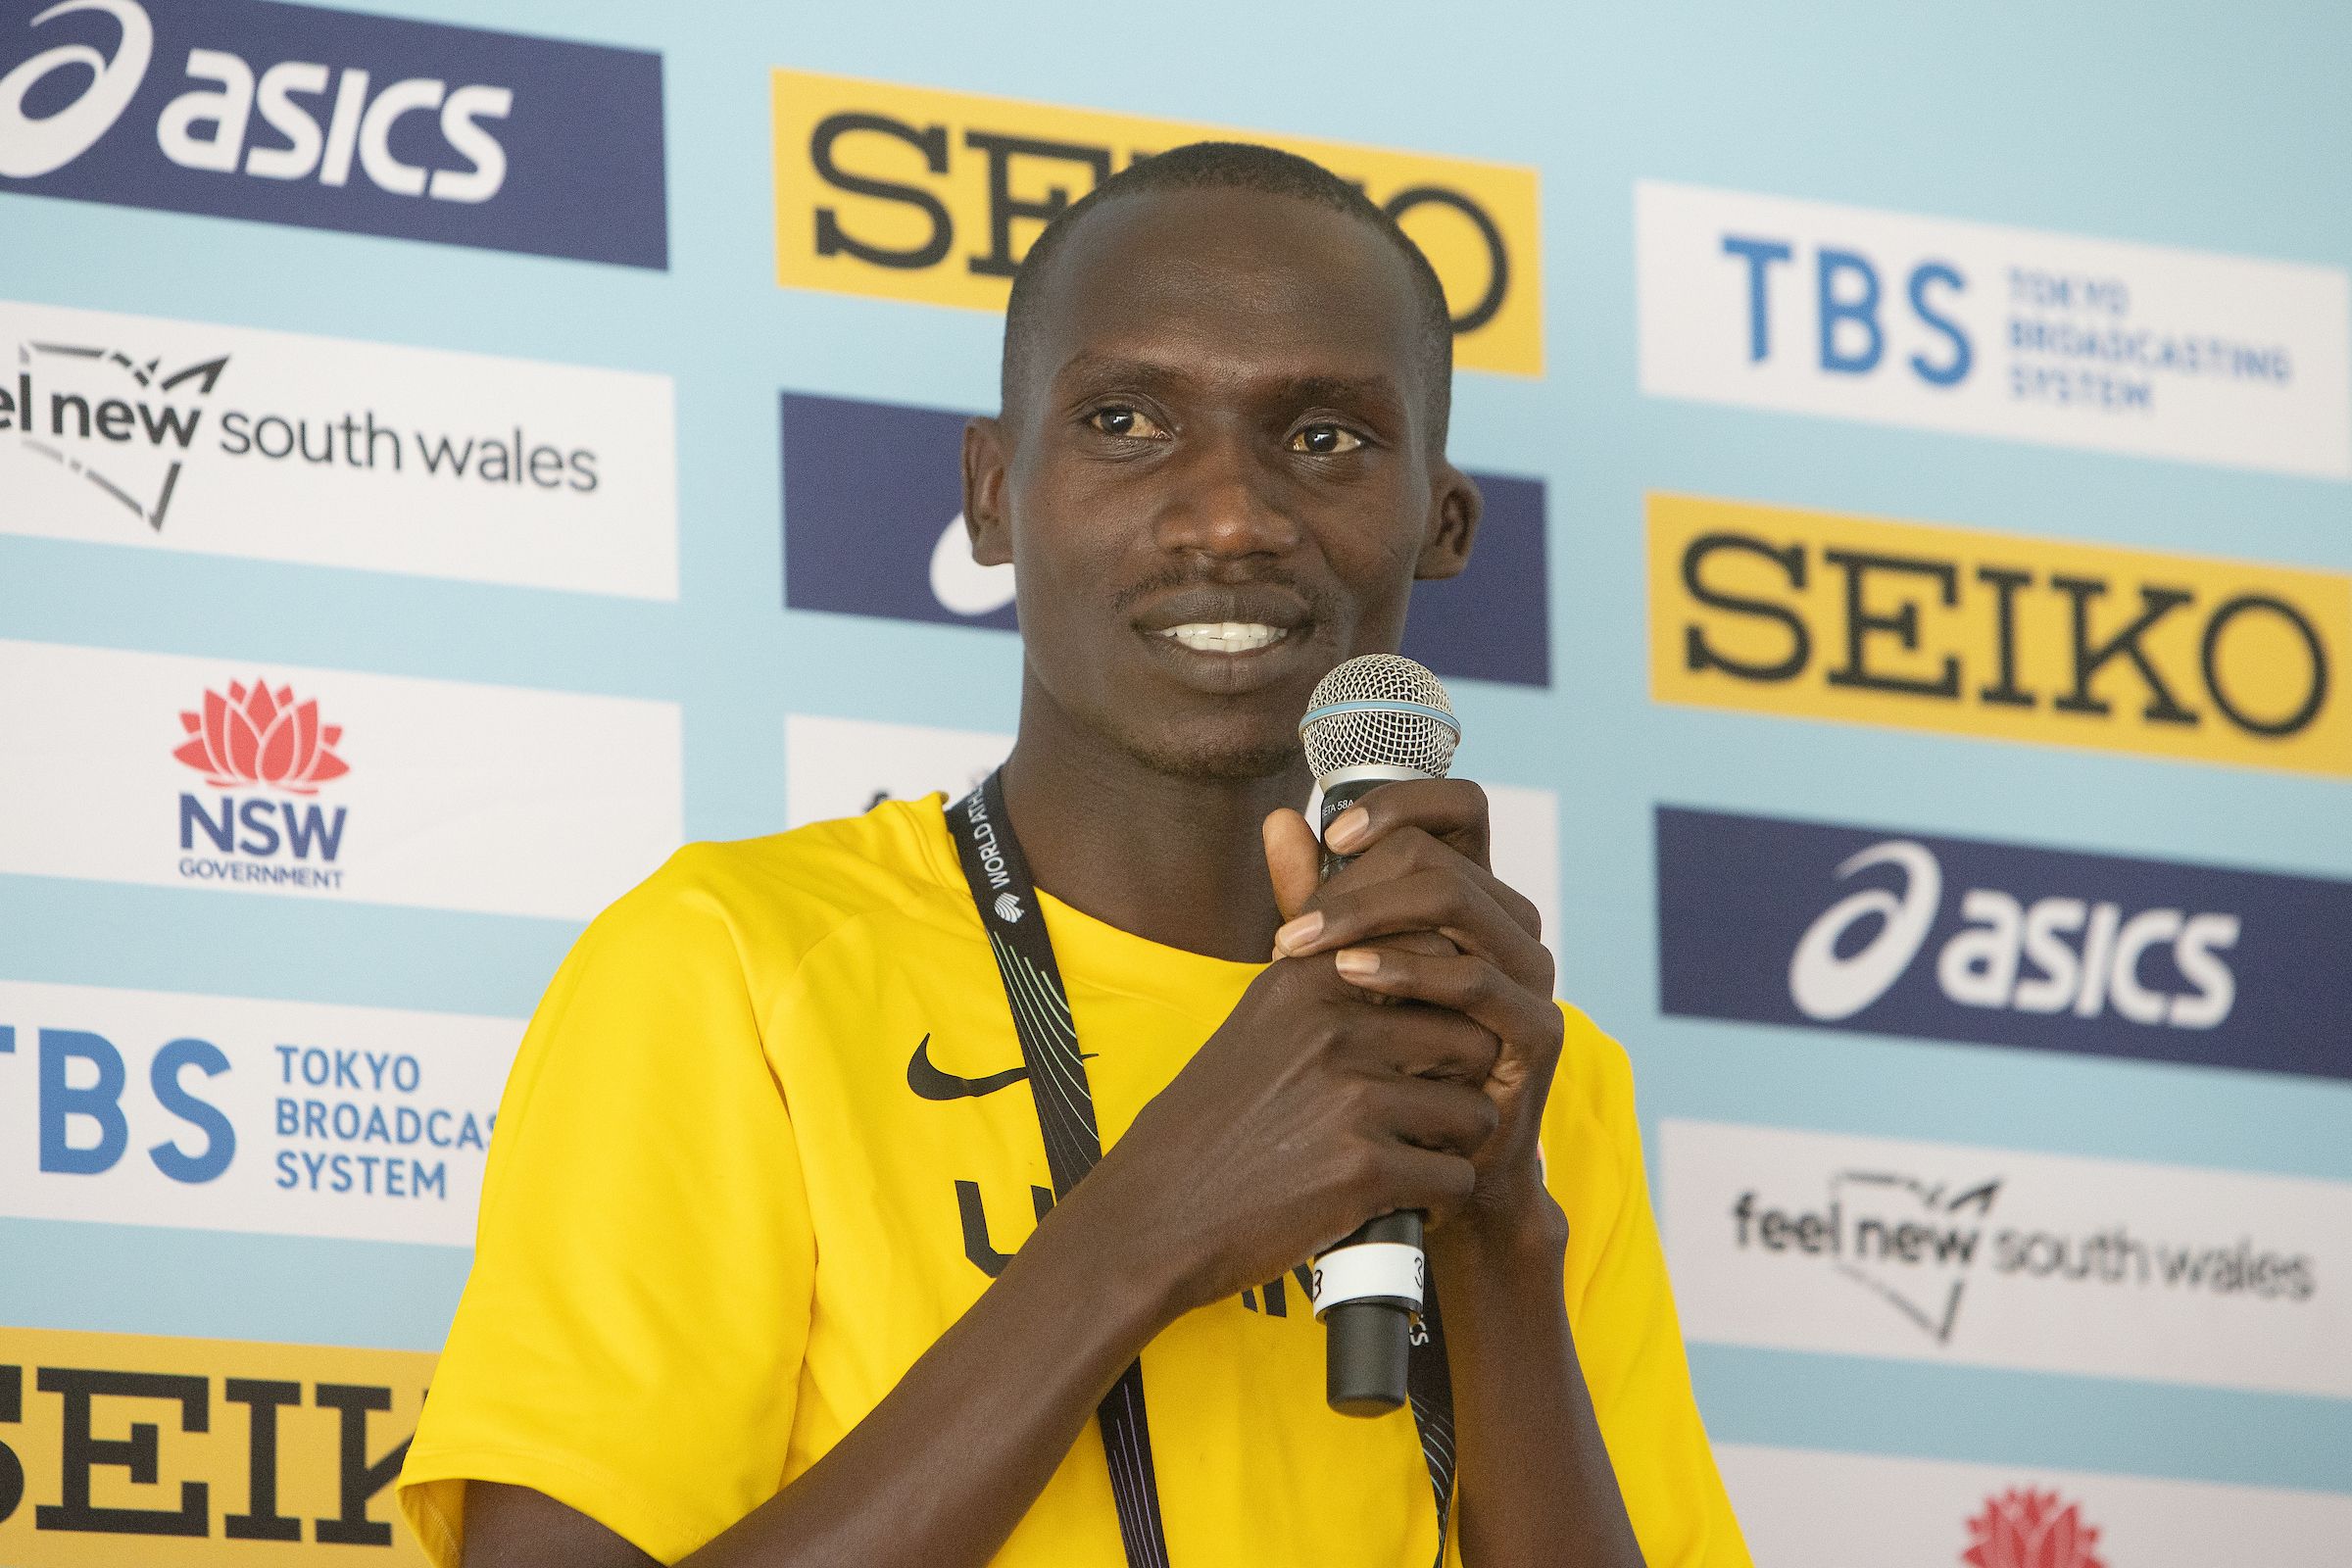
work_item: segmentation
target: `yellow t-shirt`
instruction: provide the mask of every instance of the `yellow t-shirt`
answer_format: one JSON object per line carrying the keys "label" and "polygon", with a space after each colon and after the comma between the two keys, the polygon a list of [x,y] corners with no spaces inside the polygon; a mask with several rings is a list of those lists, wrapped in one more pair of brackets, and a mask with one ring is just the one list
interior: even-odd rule
{"label": "yellow t-shirt", "polygon": [[[692,846],[592,923],[557,975],[519,1050],[489,1152],[474,1264],[399,1483],[402,1508],[437,1564],[459,1561],[466,1478],[528,1486],[590,1515],[664,1563],[684,1556],[817,1463],[978,1297],[1052,1199],[1047,1162],[1005,999],[935,797],[756,841]],[[1409,1412],[1369,1420],[1334,1415],[1323,1402],[1324,1336],[1295,1280],[1186,1314],[1142,1352],[1165,1534],[1178,1566],[1316,1561],[1427,1568],[1434,1552],[1435,1507]],[[1695,1408],[1642,1171],[1629,1068],[1622,1051],[1574,1009],[1544,1123],[1547,1180],[1571,1221],[1564,1289],[1582,1362],[1648,1568],[1747,1565]],[[1222,1022],[1260,967],[1163,948],[1046,898],[1043,911],[1071,1001],[1106,1147]],[[1092,1421],[995,1560],[1006,1568],[1123,1564],[1100,1433]]]}

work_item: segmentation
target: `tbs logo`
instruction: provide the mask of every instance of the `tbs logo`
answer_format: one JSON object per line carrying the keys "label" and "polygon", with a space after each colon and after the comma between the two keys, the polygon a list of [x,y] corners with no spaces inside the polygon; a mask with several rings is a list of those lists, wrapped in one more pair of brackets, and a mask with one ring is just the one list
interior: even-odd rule
{"label": "tbs logo", "polygon": [[[2133,1024],[2209,1030],[2228,1018],[2236,995],[2232,973],[2219,955],[2237,944],[2241,922],[2236,914],[2153,906],[2129,914],[2117,903],[2050,895],[2027,904],[1997,887],[1968,889],[1959,906],[1964,925],[1941,945],[1934,969],[1945,998],[1963,1006],[2095,1018],[2108,1008]],[[1862,850],[1837,867],[1840,880],[1878,865],[1893,868],[1900,887],[1863,887],[1831,906],[1805,931],[1788,965],[1789,996],[1808,1017],[1826,1022],[1849,1018],[1883,997],[1917,956],[1941,907],[1942,871],[1935,853],[1914,840],[1890,840]],[[2153,950],[2168,953],[2183,986],[2157,990],[2142,979],[2142,961]]]}
{"label": "tbs logo", "polygon": [[1953,263],[1932,257],[1889,269],[1858,251],[1823,245],[1812,249],[1809,268],[1799,263],[1796,249],[1784,239],[1726,233],[1721,240],[1723,255],[1744,267],[1747,325],[1746,350],[1749,364],[1768,361],[1776,350],[1776,304],[1791,289],[1811,292],[1817,328],[1813,342],[1794,346],[1796,352],[1814,354],[1823,372],[1861,377],[1878,369],[1888,354],[1890,322],[1902,344],[1917,344],[1907,352],[1897,349],[1900,366],[1928,387],[1953,387],[1966,379],[1975,362],[1975,351],[1952,307],[1968,288],[1968,279]]}
{"label": "tbs logo", "polygon": [[350,772],[335,749],[344,734],[340,726],[323,723],[317,699],[296,700],[293,690],[258,679],[250,686],[232,681],[224,693],[207,690],[201,708],[178,715],[188,737],[172,755],[223,794],[210,798],[187,792],[179,796],[180,875],[198,881],[269,882],[332,890],[340,887],[343,873],[334,866],[342,846],[348,808],[313,801],[320,787]]}
{"label": "tbs logo", "polygon": [[[128,1078],[123,1054],[107,1039],[90,1031],[45,1028],[38,1030],[39,1170],[49,1174],[101,1175],[117,1167],[128,1151],[130,1128],[122,1104]],[[158,1142],[145,1152],[157,1170],[172,1182],[197,1186],[218,1180],[232,1164],[237,1143],[234,1128],[222,1110],[188,1087],[184,1077],[191,1069],[207,1080],[230,1071],[230,1061],[217,1046],[200,1038],[173,1038],[154,1053],[148,1076],[155,1104],[188,1128],[180,1137]],[[15,1028],[0,1026],[0,1054],[15,1051]],[[79,1134],[85,1124],[96,1136],[85,1141]],[[196,1148],[185,1148],[189,1131],[195,1135]],[[88,1082],[74,1083],[86,1066]]]}

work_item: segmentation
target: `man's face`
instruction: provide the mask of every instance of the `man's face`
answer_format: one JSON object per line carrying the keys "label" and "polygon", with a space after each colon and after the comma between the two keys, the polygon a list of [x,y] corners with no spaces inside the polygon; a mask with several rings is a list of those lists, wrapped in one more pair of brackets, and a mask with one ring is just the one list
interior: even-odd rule
{"label": "man's face", "polygon": [[1450,576],[1464,562],[1480,506],[1474,486],[1433,451],[1416,296],[1408,265],[1388,240],[1354,217],[1297,200],[1241,190],[1152,192],[1116,200],[1085,216],[1042,278],[1028,357],[1000,421],[976,420],[966,440],[966,512],[982,563],[1014,563],[1029,678],[1070,717],[1161,771],[1197,776],[1266,777],[1298,762],[1296,727],[1315,681],[1343,659],[1398,647],[1413,578]]}

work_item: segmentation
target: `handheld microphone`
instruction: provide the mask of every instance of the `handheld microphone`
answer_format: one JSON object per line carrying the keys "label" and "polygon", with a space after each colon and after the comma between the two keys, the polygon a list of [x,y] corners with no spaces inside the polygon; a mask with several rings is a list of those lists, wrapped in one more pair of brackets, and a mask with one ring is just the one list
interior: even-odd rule
{"label": "handheld microphone", "polygon": [[[1323,795],[1316,827],[1319,837],[1340,814],[1381,782],[1446,776],[1461,732],[1442,685],[1426,667],[1401,656],[1377,654],[1347,660],[1317,683],[1299,730],[1308,761]],[[1312,1272],[1314,1313],[1327,1327],[1327,1402],[1336,1412],[1363,1416],[1385,1415],[1406,1402],[1409,1354],[1423,1304],[1427,1276],[1421,1212],[1403,1211],[1376,1218],[1315,1259]],[[1326,879],[1350,859],[1324,849],[1321,872]]]}

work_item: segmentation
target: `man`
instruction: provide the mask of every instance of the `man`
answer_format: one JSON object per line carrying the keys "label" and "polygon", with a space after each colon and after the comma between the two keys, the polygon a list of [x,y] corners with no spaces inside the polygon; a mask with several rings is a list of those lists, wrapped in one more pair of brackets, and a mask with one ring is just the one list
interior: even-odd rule
{"label": "man", "polygon": [[[1697,1420],[1648,1201],[1623,1053],[1558,1004],[1532,907],[1488,871],[1485,799],[1465,781],[1387,784],[1331,828],[1354,863],[1319,886],[1296,724],[1318,678],[1346,657],[1398,646],[1412,581],[1459,571],[1480,516],[1476,487],[1444,460],[1451,335],[1435,274],[1395,223],[1318,166],[1260,148],[1201,143],[1138,164],[1057,218],[1030,251],[1007,310],[1002,415],[967,431],[964,493],[976,559],[1015,564],[1026,660],[1019,730],[1001,792],[1066,988],[1104,1156],[1056,1201],[1010,1007],[937,797],[746,844],[693,846],[593,924],[553,984],[516,1059],[491,1155],[475,1264],[401,1483],[403,1506],[441,1564],[1112,1565],[1165,1554],[1170,1563],[1430,1564],[1442,1548],[1430,1462],[1414,1411],[1351,1420],[1324,1406],[1323,1335],[1291,1270],[1373,1215],[1424,1208],[1460,1455],[1446,1559],[1477,1567],[1747,1563]],[[1113,1480],[1096,1408],[1139,1355],[1148,1453]]]}

